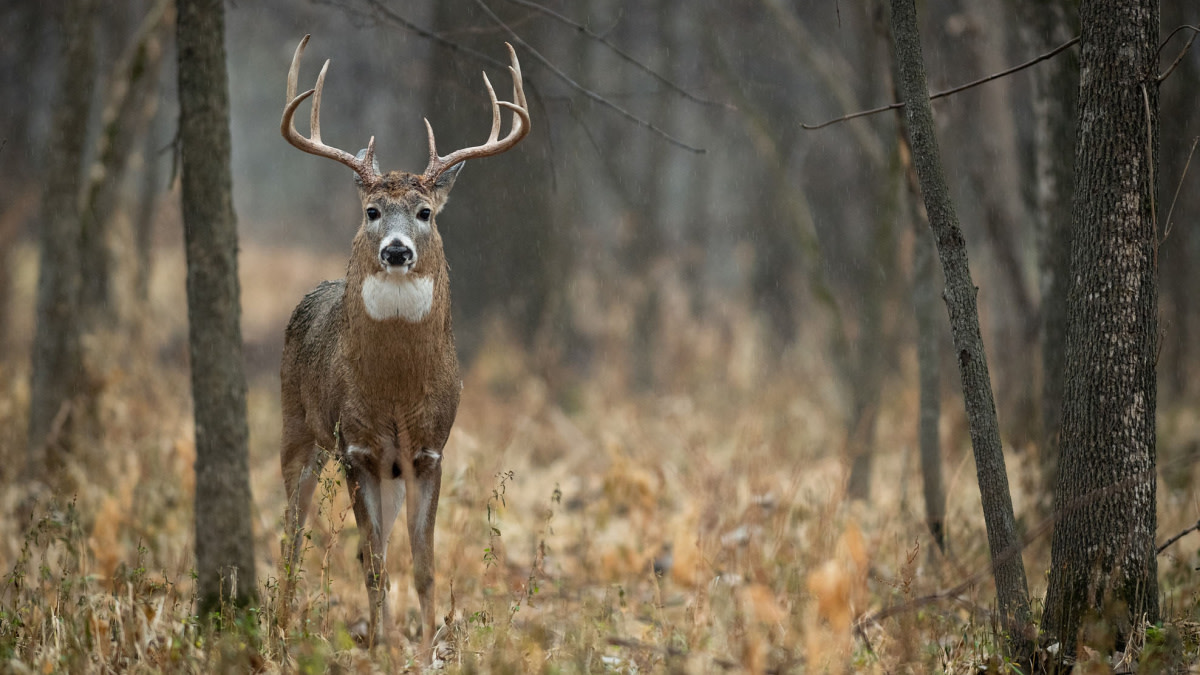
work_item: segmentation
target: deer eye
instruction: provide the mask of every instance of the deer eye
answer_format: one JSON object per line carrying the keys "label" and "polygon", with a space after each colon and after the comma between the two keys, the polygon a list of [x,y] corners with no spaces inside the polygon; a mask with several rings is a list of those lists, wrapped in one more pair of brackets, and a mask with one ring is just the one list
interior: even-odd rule
{"label": "deer eye", "polygon": [[420,220],[424,221],[428,221],[431,216],[431,209],[426,207],[419,210],[417,216]]}
{"label": "deer eye", "polygon": [[368,207],[366,210],[366,214],[369,220],[378,220],[381,216],[380,210],[375,207]]}

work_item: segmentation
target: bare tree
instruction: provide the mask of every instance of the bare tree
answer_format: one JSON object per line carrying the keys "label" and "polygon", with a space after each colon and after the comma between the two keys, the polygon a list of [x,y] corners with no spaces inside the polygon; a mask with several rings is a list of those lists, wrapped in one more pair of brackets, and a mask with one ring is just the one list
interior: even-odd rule
{"label": "bare tree", "polygon": [[[1033,100],[1036,185],[1035,221],[1039,236],[1039,282],[1041,293],[1040,337],[1042,366],[1040,455],[1047,495],[1051,495],[1055,478],[1063,397],[1067,315],[1067,296],[1069,287],[1071,199],[1073,190],[1074,152],[1079,70],[1078,51],[1069,50],[1032,71],[1035,87]],[[1073,37],[1077,32],[1076,3],[1065,0],[1046,2],[1024,0],[1020,3],[1023,14],[1028,20],[1028,41],[1035,52],[1043,53]]]}
{"label": "bare tree", "polygon": [[101,115],[101,126],[92,165],[89,170],[81,209],[83,246],[89,257],[89,283],[82,288],[81,302],[87,323],[85,332],[112,325],[115,314],[113,280],[118,262],[114,253],[113,228],[124,178],[136,142],[146,133],[156,109],[152,102],[155,97],[163,53],[162,39],[169,29],[173,18],[172,3],[161,0],[154,1],[115,64]]}
{"label": "bare tree", "polygon": [[[1200,60],[1196,44],[1192,44],[1189,53],[1177,63],[1162,87],[1161,110],[1161,136],[1162,160],[1160,185],[1163,202],[1160,217],[1162,245],[1160,249],[1161,309],[1163,343],[1159,365],[1162,376],[1160,392],[1168,405],[1196,394],[1194,358],[1197,352],[1192,338],[1196,331],[1195,321],[1197,304],[1193,298],[1197,282],[1196,269],[1200,259],[1200,236],[1195,227],[1185,226],[1187,214],[1200,213],[1200,108],[1196,104],[1195,92],[1200,90]],[[1194,3],[1167,2],[1162,4],[1162,26],[1173,33],[1178,25],[1200,23],[1200,8]],[[1174,35],[1163,52],[1164,57],[1173,57],[1180,47],[1197,36],[1189,31],[1181,31]]]}
{"label": "bare tree", "polygon": [[54,480],[65,458],[77,450],[73,430],[79,421],[78,409],[84,388],[79,307],[81,280],[81,242],[78,191],[94,82],[94,34],[95,0],[70,0],[62,17],[63,52],[60,81],[42,201],[36,333],[33,346],[27,470],[30,476]]}
{"label": "bare tree", "polygon": [[182,166],[182,206],[186,250],[189,344],[196,437],[196,474],[195,515],[196,559],[202,612],[215,609],[223,599],[246,604],[256,595],[248,463],[248,438],[245,379],[243,369],[236,225],[232,202],[228,89],[224,43],[224,9],[222,0],[180,0],[177,9],[177,45],[180,112],[179,135]]}
{"label": "bare tree", "polygon": [[1096,613],[1113,627],[1118,650],[1141,621],[1156,622],[1158,615],[1156,544],[1156,395],[1158,210],[1156,191],[1158,116],[1157,50],[1159,13],[1156,0],[1086,1],[1080,4],[1081,40],[1078,138],[1076,149],[1066,367],[1060,462],[1055,499],[1056,517],[1044,627],[1061,642],[1064,655],[1073,655],[1086,614]]}
{"label": "bare tree", "polygon": [[1023,660],[1032,652],[1031,617],[1027,583],[1021,557],[1006,469],[1001,447],[997,417],[979,323],[975,287],[970,274],[965,241],[949,193],[940,158],[927,87],[914,0],[892,0],[892,21],[906,117],[917,174],[945,277],[945,296],[968,420],[989,543],[1001,621],[1012,652]]}

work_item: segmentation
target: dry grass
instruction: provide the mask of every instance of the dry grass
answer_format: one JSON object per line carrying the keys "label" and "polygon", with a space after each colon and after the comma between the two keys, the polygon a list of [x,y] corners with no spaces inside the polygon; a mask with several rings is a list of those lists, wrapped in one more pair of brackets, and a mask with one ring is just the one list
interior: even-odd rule
{"label": "dry grass", "polygon": [[[447,672],[973,672],[986,665],[1005,671],[988,613],[995,593],[986,579],[959,596],[864,624],[855,623],[865,613],[937,592],[987,568],[987,553],[973,468],[956,403],[947,404],[944,432],[952,557],[937,553],[923,525],[915,436],[916,400],[911,354],[904,358],[904,383],[889,384],[879,418],[873,495],[870,505],[843,500],[845,427],[839,391],[816,340],[768,359],[753,316],[733,310],[701,323],[681,311],[677,287],[664,283],[663,387],[653,393],[631,391],[624,381],[628,325],[618,298],[588,310],[601,367],[567,388],[552,389],[500,328],[466,376],[462,406],[447,451],[438,529],[439,661]],[[274,364],[252,370],[249,410],[258,582],[263,609],[224,616],[217,631],[194,614],[191,536],[194,449],[183,341],[181,261],[164,252],[146,329],[133,344],[101,339],[91,348],[110,355],[103,368],[105,438],[95,440],[101,459],[78,469],[80,492],[54,500],[14,481],[27,394],[25,370],[7,364],[0,408],[3,509],[12,516],[0,522],[0,672],[393,671],[411,667],[416,611],[404,527],[395,528],[389,552],[392,615],[398,619],[390,647],[369,653],[354,647],[349,628],[365,615],[366,597],[355,556],[356,528],[338,472],[329,466],[314,518],[294,622],[281,635],[270,630],[283,501],[277,458],[279,411]],[[1168,625],[1145,631],[1129,654],[1086,653],[1083,672],[1107,672],[1121,658],[1196,660],[1196,540],[1185,539],[1160,560]],[[248,248],[243,252],[247,342],[277,341],[290,306],[319,275],[296,274],[296,258]],[[1200,419],[1193,410],[1164,413],[1160,458],[1173,471],[1160,482],[1160,530],[1166,536],[1195,520],[1198,505],[1192,464],[1171,463],[1170,453],[1200,440]],[[1028,453],[1008,457],[1018,512],[1033,513],[1036,462]],[[1033,594],[1043,594],[1048,543],[1038,538],[1024,552]],[[336,274],[340,261],[312,260],[307,267]]]}

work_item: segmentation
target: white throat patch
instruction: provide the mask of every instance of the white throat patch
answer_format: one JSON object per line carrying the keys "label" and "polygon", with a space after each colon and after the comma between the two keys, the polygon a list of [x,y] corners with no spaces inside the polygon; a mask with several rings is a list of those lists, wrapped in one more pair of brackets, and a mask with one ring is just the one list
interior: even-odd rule
{"label": "white throat patch", "polygon": [[398,318],[410,322],[418,322],[425,318],[431,310],[433,297],[433,279],[429,277],[414,277],[407,275],[395,277],[391,275],[370,275],[363,281],[362,296],[367,313],[373,319],[379,321]]}

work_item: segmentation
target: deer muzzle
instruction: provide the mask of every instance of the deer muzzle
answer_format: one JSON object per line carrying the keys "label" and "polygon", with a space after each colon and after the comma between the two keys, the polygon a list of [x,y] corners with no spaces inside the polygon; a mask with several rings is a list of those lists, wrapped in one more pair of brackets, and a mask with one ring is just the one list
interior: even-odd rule
{"label": "deer muzzle", "polygon": [[393,242],[381,249],[380,254],[380,258],[382,263],[390,267],[410,267],[415,263],[416,255],[412,248],[401,243]]}

